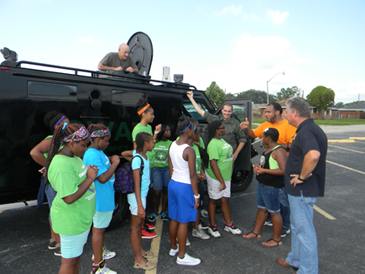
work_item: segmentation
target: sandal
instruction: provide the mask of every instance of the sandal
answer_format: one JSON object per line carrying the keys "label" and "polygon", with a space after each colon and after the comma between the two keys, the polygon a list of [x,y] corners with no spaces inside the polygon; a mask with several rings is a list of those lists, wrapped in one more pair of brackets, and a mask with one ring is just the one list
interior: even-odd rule
{"label": "sandal", "polygon": [[134,266],[133,267],[137,269],[142,269],[147,270],[152,269],[156,267],[156,264],[152,262],[149,260],[145,263],[147,264],[142,265],[144,264],[140,264],[136,262],[134,262]]}
{"label": "sandal", "polygon": [[154,255],[151,251],[147,251],[143,254],[142,255],[143,257],[147,259],[155,258],[154,257]]}
{"label": "sandal", "polygon": [[[282,245],[282,241],[280,240],[278,241],[273,238],[272,238],[268,240],[267,241],[262,243],[264,246],[269,247],[274,247]],[[264,244],[269,242],[272,241],[276,242],[276,244],[272,245],[270,245]]]}
{"label": "sandal", "polygon": [[[259,234],[261,233],[257,234],[256,233],[252,231],[248,233],[243,235],[243,238],[248,239],[257,238],[257,239],[261,238],[261,234]],[[254,237],[250,238],[244,237],[246,236],[250,234],[251,234],[251,233],[255,235]]]}

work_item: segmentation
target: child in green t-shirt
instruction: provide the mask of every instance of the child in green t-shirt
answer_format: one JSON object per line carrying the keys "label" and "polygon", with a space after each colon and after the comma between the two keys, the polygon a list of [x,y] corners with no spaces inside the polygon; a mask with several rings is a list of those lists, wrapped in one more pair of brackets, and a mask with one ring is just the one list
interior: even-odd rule
{"label": "child in green t-shirt", "polygon": [[[49,153],[45,167],[46,177],[46,183],[49,182],[57,193],[51,208],[51,217],[53,228],[56,233],[60,234],[62,259],[59,273],[79,273],[80,258],[89,233],[95,211],[95,192],[94,181],[98,172],[98,167],[93,165],[87,166],[81,159],[85,152],[91,135],[83,125],[65,123],[63,126],[59,125],[55,129]],[[63,148],[59,150],[62,144]]]}
{"label": "child in green t-shirt", "polygon": [[160,131],[157,135],[157,141],[152,152],[154,166],[151,171],[154,191],[154,211],[147,220],[154,222],[159,215],[158,213],[158,209],[161,197],[162,195],[162,210],[160,214],[161,218],[161,221],[166,221],[168,220],[167,216],[165,212],[167,204],[167,187],[170,180],[170,175],[168,165],[168,151],[172,142],[173,141],[169,140],[171,133],[169,126],[163,124]]}
{"label": "child in green t-shirt", "polygon": [[220,237],[220,234],[215,223],[216,200],[221,200],[221,207],[225,223],[224,230],[233,234],[241,234],[241,230],[234,226],[230,216],[229,200],[231,193],[230,189],[231,187],[231,180],[233,165],[233,149],[222,137],[227,133],[224,125],[220,120],[216,120],[209,123],[209,130],[207,152],[209,156],[209,160],[208,167],[206,171],[208,187],[209,201],[208,210],[210,223],[208,226],[208,232],[214,237]]}

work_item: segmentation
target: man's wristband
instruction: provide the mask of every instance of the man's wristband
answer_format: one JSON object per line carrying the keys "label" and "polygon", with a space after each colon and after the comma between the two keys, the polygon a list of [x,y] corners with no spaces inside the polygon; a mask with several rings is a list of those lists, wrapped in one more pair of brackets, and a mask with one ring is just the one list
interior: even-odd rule
{"label": "man's wristband", "polygon": [[194,198],[196,199],[200,199],[200,195],[199,193],[196,197],[194,194]]}
{"label": "man's wristband", "polygon": [[308,179],[304,179],[300,178],[300,177],[299,175],[297,179],[300,181],[304,181],[303,182]]}

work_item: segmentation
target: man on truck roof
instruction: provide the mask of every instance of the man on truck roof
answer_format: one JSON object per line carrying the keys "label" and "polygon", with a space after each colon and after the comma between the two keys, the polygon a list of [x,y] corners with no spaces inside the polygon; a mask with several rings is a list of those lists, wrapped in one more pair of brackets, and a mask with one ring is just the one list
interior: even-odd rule
{"label": "man on truck roof", "polygon": [[118,70],[132,73],[133,72],[138,73],[138,69],[132,58],[129,55],[129,47],[127,44],[123,43],[119,46],[118,53],[112,52],[107,54],[100,62],[98,66],[98,69],[103,71],[112,70]]}
{"label": "man on truck roof", "polygon": [[193,98],[193,92],[188,90],[187,96],[191,102],[194,108],[203,119],[209,123],[215,120],[221,120],[226,129],[226,134],[222,138],[228,143],[232,146],[234,152],[233,155],[233,161],[235,161],[239,153],[247,141],[245,132],[240,128],[240,123],[235,119],[231,117],[233,110],[233,106],[227,103],[223,106],[222,110],[223,116],[214,115],[204,111],[196,102]]}

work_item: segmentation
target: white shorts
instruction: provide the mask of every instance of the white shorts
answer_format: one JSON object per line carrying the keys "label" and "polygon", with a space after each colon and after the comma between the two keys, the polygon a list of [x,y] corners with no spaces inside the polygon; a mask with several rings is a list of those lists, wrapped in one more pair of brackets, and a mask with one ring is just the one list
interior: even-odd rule
{"label": "white shorts", "polygon": [[223,197],[230,198],[231,196],[231,181],[225,181],[226,188],[222,191],[220,191],[220,187],[221,185],[219,181],[212,178],[206,173],[206,176],[208,188],[208,194],[210,199],[217,200],[221,199]]}

